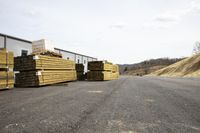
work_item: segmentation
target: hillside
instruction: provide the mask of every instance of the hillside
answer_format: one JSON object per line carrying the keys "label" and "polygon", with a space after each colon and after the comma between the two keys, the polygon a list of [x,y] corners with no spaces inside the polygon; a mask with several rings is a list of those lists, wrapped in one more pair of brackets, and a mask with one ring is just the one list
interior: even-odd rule
{"label": "hillside", "polygon": [[120,69],[120,73],[124,75],[136,75],[140,76],[149,74],[163,68],[179,61],[183,59],[182,58],[180,59],[176,58],[174,59],[164,58],[160,58],[158,59],[154,59],[148,60],[135,64],[129,64],[119,65]]}
{"label": "hillside", "polygon": [[185,59],[169,66],[167,67],[152,73],[151,75],[158,76],[170,76],[177,77],[175,76],[180,77],[200,77],[200,54],[197,54],[193,56]]}

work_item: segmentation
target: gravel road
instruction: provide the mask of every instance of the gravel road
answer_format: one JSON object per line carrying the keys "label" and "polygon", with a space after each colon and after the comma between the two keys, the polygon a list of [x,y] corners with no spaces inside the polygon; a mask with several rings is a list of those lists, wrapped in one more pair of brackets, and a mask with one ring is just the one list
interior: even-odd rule
{"label": "gravel road", "polygon": [[13,133],[20,132],[43,133],[71,133],[137,133],[200,133],[200,78],[171,78],[149,77],[139,77],[123,76],[119,79],[114,81],[96,82],[79,81],[66,84],[42,87],[38,88],[16,88],[12,90],[4,91],[0,91],[0,133]]}

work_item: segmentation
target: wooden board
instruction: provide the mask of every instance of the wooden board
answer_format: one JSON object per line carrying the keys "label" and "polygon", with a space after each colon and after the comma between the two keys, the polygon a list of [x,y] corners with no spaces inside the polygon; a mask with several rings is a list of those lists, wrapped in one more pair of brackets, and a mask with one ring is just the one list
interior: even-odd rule
{"label": "wooden board", "polygon": [[96,81],[97,79],[97,81],[100,80],[98,81],[111,80],[118,79],[119,77],[119,69],[118,65],[115,65],[109,62],[105,61],[93,61],[88,63],[88,69],[90,70],[87,74],[87,79],[90,80]]}
{"label": "wooden board", "polygon": [[75,62],[73,61],[60,58],[47,56],[41,55],[28,55],[30,56],[20,57],[16,57],[14,60],[14,70],[17,71],[37,70],[55,70],[75,70]]}
{"label": "wooden board", "polygon": [[31,54],[33,55],[44,55],[54,57],[62,58],[62,54],[57,53],[52,51],[47,51],[49,50],[41,52],[35,53],[37,52],[33,53]]}
{"label": "wooden board", "polygon": [[0,90],[2,90],[13,89],[14,88],[14,84],[0,84]]}
{"label": "wooden board", "polygon": [[14,56],[13,52],[10,52],[6,51],[6,49],[2,50],[0,50],[0,69],[4,69],[13,68],[14,60]]}
{"label": "wooden board", "polygon": [[21,72],[16,74],[16,86],[19,87],[23,87],[40,86],[54,84],[63,82],[72,81],[76,80],[77,78],[76,71],[74,70],[69,71],[67,70],[48,70],[40,71],[34,70],[36,71],[27,71]]}
{"label": "wooden board", "polygon": [[112,63],[111,63],[104,61],[91,61],[93,62],[88,62],[88,70],[95,71],[112,71],[113,67]]}
{"label": "wooden board", "polygon": [[5,89],[12,89],[14,86],[14,72],[2,71],[0,71],[0,90]]}
{"label": "wooden board", "polygon": [[112,68],[112,72],[119,72],[119,66],[117,65],[113,65]]}
{"label": "wooden board", "polygon": [[84,65],[82,64],[76,64],[76,71],[79,72],[84,72]]}
{"label": "wooden board", "polygon": [[99,81],[112,80],[113,79],[112,76],[112,72],[106,71],[91,71],[87,73],[87,79],[90,81]]}
{"label": "wooden board", "polygon": [[119,72],[115,72],[115,73],[108,71],[91,71],[87,73],[87,79],[90,81],[101,81],[110,80],[114,80],[119,78]]}
{"label": "wooden board", "polygon": [[112,73],[112,79],[114,80],[119,78],[119,72],[116,72]]}
{"label": "wooden board", "polygon": [[85,76],[83,72],[77,72],[77,80],[81,80],[79,81],[85,80]]}
{"label": "wooden board", "polygon": [[14,72],[6,71],[0,71],[0,79],[9,78],[14,78]]}

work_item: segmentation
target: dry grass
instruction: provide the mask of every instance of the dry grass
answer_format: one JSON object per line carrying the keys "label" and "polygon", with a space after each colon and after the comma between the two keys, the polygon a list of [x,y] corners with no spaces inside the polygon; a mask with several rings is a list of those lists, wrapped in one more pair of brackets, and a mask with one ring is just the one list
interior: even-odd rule
{"label": "dry grass", "polygon": [[149,75],[158,76],[162,76],[179,77],[200,77],[200,54],[197,54],[193,56],[185,59],[169,66],[152,73],[152,74]]}

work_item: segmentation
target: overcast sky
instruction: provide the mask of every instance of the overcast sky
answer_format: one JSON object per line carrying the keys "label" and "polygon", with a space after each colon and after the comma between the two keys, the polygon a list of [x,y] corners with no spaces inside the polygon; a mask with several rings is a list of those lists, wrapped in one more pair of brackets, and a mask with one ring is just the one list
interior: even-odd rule
{"label": "overcast sky", "polygon": [[134,63],[153,58],[166,57],[182,57],[191,55],[193,46],[196,41],[200,40],[200,0],[16,0],[0,0],[0,32],[30,40],[37,40],[43,38],[53,41],[55,43],[56,47],[96,57],[100,59],[106,59],[115,63]]}

